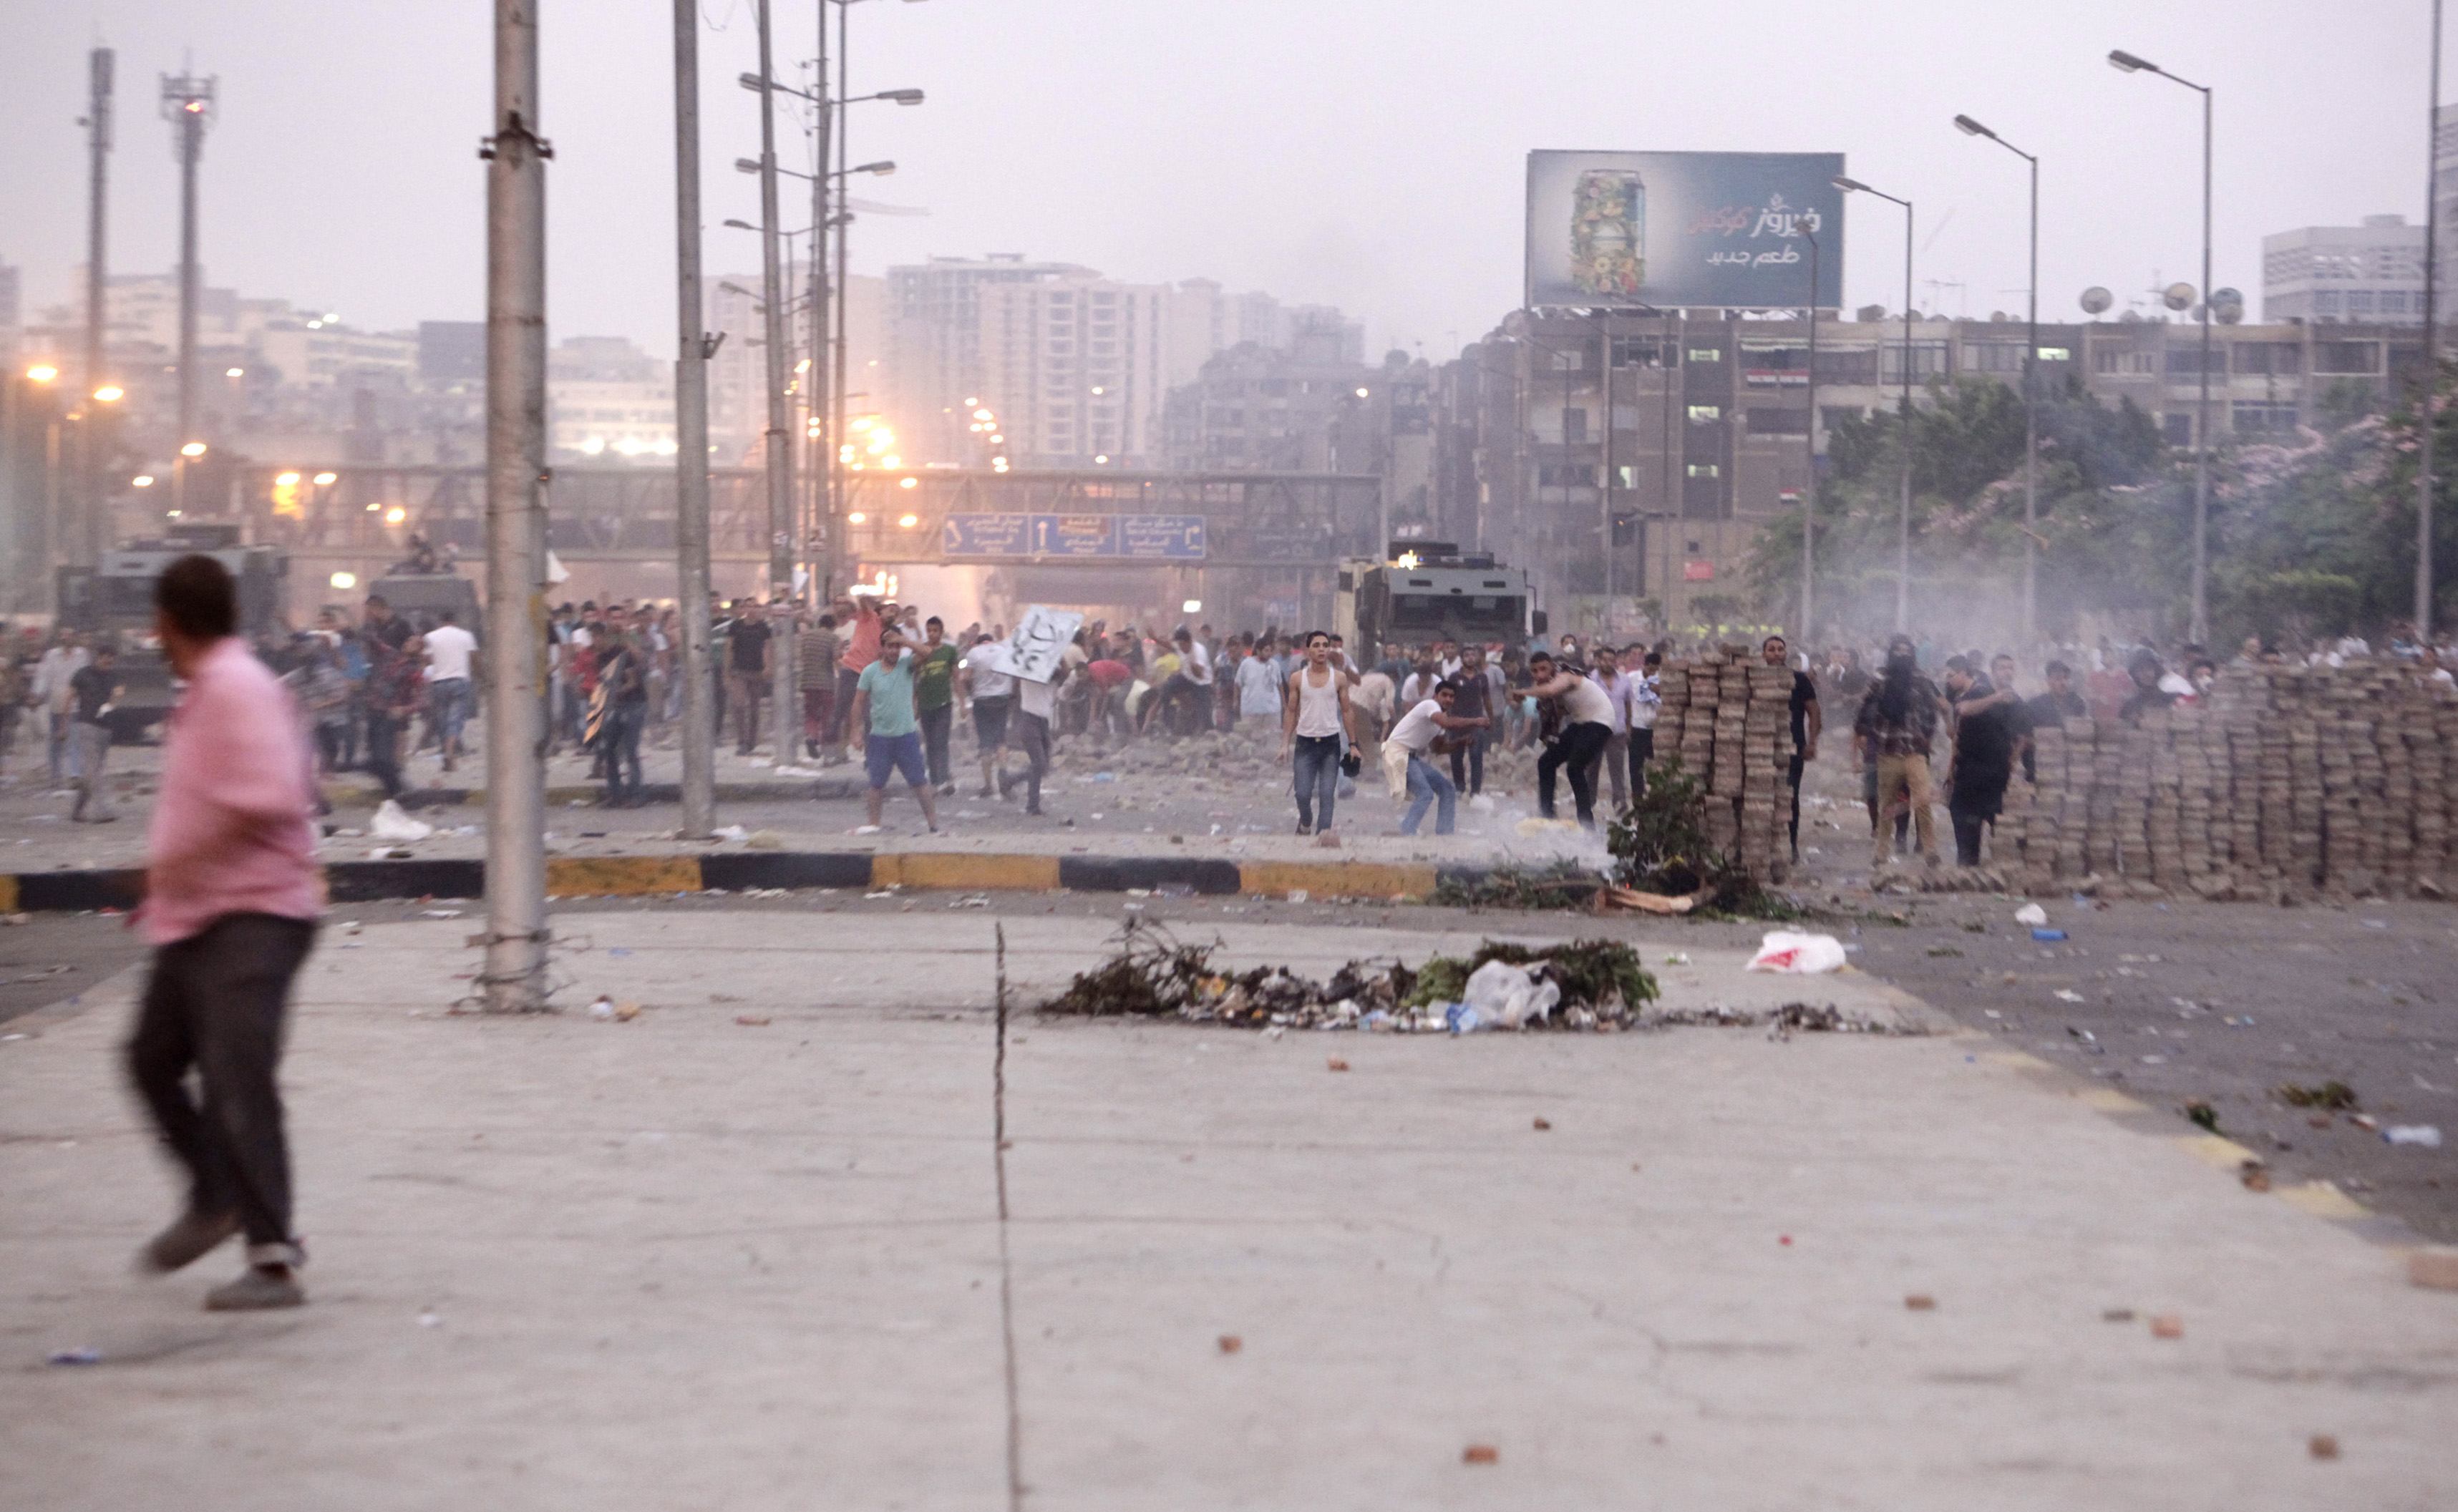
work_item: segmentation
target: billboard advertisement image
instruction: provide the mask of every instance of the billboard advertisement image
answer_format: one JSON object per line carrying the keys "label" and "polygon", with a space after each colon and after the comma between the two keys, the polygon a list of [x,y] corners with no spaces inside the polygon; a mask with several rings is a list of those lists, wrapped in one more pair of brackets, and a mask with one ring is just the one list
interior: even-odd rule
{"label": "billboard advertisement image", "polygon": [[1841,304],[1843,194],[1831,181],[1844,171],[1842,154],[1534,152],[1529,154],[1526,303],[1530,307],[1635,308],[1656,307],[1798,308],[1811,302],[1812,238],[1816,244],[1817,305],[1832,308]]}

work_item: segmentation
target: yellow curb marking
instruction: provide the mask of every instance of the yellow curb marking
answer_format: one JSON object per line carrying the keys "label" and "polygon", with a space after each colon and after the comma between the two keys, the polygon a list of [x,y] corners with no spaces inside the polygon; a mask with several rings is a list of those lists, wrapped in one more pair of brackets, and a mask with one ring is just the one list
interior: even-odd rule
{"label": "yellow curb marking", "polygon": [[2215,1167],[2235,1170],[2242,1166],[2245,1161],[2258,1159],[2250,1149],[2218,1135],[2205,1133],[2192,1136],[2174,1136],[2174,1141],[2196,1158]]}
{"label": "yellow curb marking", "polygon": [[1053,890],[1059,886],[1059,858],[1028,854],[975,854],[923,852],[895,853],[880,852],[871,858],[871,884],[875,889],[897,885],[919,888],[974,891],[1002,890]]}
{"label": "yellow curb marking", "polygon": [[699,891],[704,887],[698,857],[608,857],[604,858],[552,858],[548,860],[546,891],[551,898],[585,895],[624,896]]}
{"label": "yellow curb marking", "polygon": [[2356,1219],[2370,1216],[2370,1211],[2345,1194],[2329,1182],[2317,1180],[2279,1191],[2277,1194],[2285,1202],[2313,1216],[2335,1220]]}
{"label": "yellow curb marking", "polygon": [[2084,1106],[2105,1113],[2131,1113],[2148,1110],[2148,1106],[2138,1100],[2111,1088],[2092,1087],[2077,1094]]}
{"label": "yellow curb marking", "polygon": [[1250,894],[1278,894],[1302,889],[1317,897],[1424,898],[1431,895],[1437,883],[1437,868],[1430,864],[1340,861],[1239,861],[1240,891]]}

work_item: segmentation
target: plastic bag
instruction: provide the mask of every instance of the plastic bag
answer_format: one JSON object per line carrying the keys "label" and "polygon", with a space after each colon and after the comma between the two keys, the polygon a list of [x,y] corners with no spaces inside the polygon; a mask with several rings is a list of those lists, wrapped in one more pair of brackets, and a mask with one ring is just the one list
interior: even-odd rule
{"label": "plastic bag", "polygon": [[1818,974],[1841,970],[1847,961],[1844,946],[1833,936],[1779,930],[1764,934],[1760,950],[1748,964],[1746,970],[1796,974]]}
{"label": "plastic bag", "polygon": [[1513,1029],[1546,1019],[1560,999],[1559,985],[1550,981],[1539,981],[1529,968],[1492,960],[1469,976],[1462,1005],[1473,1012],[1477,1022]]}
{"label": "plastic bag", "polygon": [[410,818],[396,800],[387,798],[381,805],[370,823],[369,832],[374,838],[390,841],[422,840],[433,835],[433,826],[424,821]]}
{"label": "plastic bag", "polygon": [[2025,904],[2017,909],[2013,917],[2016,922],[2035,927],[2048,925],[2048,917],[2043,907],[2034,902]]}

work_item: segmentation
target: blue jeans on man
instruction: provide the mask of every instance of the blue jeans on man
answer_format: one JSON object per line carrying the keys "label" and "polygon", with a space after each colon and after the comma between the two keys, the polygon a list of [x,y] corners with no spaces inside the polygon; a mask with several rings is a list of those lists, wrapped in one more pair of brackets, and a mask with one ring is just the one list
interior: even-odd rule
{"label": "blue jeans on man", "polygon": [[1411,801],[1401,826],[1402,835],[1415,836],[1427,809],[1438,804],[1435,834],[1448,835],[1454,833],[1458,790],[1448,774],[1435,766],[1422,755],[1412,753],[1407,760],[1406,786]]}
{"label": "blue jeans on man", "polygon": [[1292,752],[1300,833],[1332,831],[1342,752],[1339,735],[1295,735]]}
{"label": "blue jeans on man", "polygon": [[600,729],[606,784],[606,805],[610,807],[635,806],[643,801],[643,774],[640,746],[647,712],[645,700],[638,703],[614,703],[606,710]]}

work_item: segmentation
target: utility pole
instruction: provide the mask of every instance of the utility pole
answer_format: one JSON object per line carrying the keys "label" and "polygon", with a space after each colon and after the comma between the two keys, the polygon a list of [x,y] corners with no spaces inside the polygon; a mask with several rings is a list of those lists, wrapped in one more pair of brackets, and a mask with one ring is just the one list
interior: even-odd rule
{"label": "utility pole", "polygon": [[[848,565],[837,550],[846,501],[845,469],[841,459],[846,430],[847,367],[846,318],[850,275],[847,254],[847,226],[851,218],[847,139],[849,135],[846,100],[850,99],[848,4],[835,0],[837,14],[837,85],[833,109],[838,113],[830,134],[835,151],[834,176],[824,158],[819,166],[820,173],[840,187],[833,229],[834,256],[833,369],[830,389],[831,419],[827,428],[830,499],[827,521],[832,572],[844,572]],[[823,28],[827,6],[821,5]],[[814,246],[813,257],[822,256],[820,247]]]}
{"label": "utility pole", "polygon": [[[176,154],[181,169],[181,214],[177,383],[177,408],[176,445],[182,447],[198,441],[196,425],[198,379],[196,349],[200,272],[198,257],[198,173],[203,140],[215,110],[217,79],[184,73],[161,79],[160,105],[163,117],[173,123]],[[190,459],[182,453],[174,463],[174,507],[186,510],[186,475]]]}
{"label": "utility pole", "polygon": [[1802,549],[1801,621],[1797,631],[1805,649],[1814,649],[1815,505],[1818,488],[1817,463],[1817,386],[1816,362],[1818,335],[1820,244],[1814,232],[1805,234],[1810,249],[1810,294],[1807,312],[1806,394],[1807,409],[1804,445],[1805,481],[1802,495],[1803,513]]}
{"label": "utility pole", "polygon": [[707,362],[715,348],[704,328],[698,76],[698,0],[674,0],[674,59],[677,160],[677,332],[676,384],[677,559],[683,698],[681,836],[689,840],[707,837],[714,826],[714,718],[711,647],[710,487],[707,408]]}
{"label": "utility pole", "polygon": [[[807,247],[810,280],[809,321],[811,330],[809,381],[804,386],[811,437],[810,518],[819,549],[814,555],[812,591],[814,615],[820,612],[833,590],[836,573],[837,529],[831,507],[836,435],[827,409],[834,384],[830,367],[830,304],[827,247],[830,209],[830,161],[835,123],[829,74],[828,5],[816,5],[817,60],[814,72],[815,141],[812,228]],[[808,676],[823,682],[834,679],[830,669],[813,669]]]}
{"label": "utility pole", "polygon": [[757,0],[761,120],[760,170],[766,350],[767,425],[765,435],[765,480],[769,510],[769,570],[771,695],[777,764],[790,764],[792,748],[785,726],[798,688],[792,662],[796,640],[791,607],[795,555],[793,450],[787,387],[790,365],[785,285],[781,263],[781,227],[775,121],[775,93],[770,0]]}
{"label": "utility pole", "polygon": [[85,519],[72,549],[78,566],[94,567],[109,544],[108,497],[102,467],[106,438],[101,434],[110,406],[95,396],[106,383],[107,275],[107,167],[113,141],[114,51],[97,47],[90,52],[91,97],[86,124],[89,135],[89,200],[86,318],[81,405],[86,414],[83,466]]}
{"label": "utility pole", "polygon": [[494,0],[494,130],[480,151],[487,162],[487,573],[488,764],[485,962],[479,981],[488,1012],[544,1011],[549,924],[545,908],[543,639],[547,451],[546,373],[545,166],[552,148],[539,134],[537,0]]}

